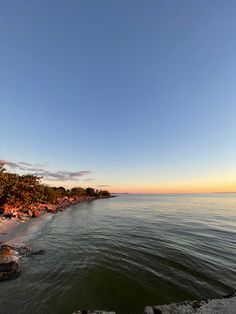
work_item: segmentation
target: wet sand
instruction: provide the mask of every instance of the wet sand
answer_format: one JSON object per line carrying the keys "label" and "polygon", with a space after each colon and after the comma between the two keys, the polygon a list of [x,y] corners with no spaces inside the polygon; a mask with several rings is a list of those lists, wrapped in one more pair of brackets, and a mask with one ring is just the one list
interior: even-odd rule
{"label": "wet sand", "polygon": [[21,228],[21,225],[25,223],[26,222],[22,222],[18,219],[7,219],[3,217],[0,217],[0,242],[5,242],[12,238],[19,228]]}
{"label": "wet sand", "polygon": [[39,217],[35,219],[28,218],[30,219],[23,221],[16,218],[8,219],[6,219],[2,217],[0,217],[0,242],[6,242],[10,243],[17,242],[24,242],[29,240],[38,233],[49,220],[51,220],[54,215],[55,214],[45,213]]}

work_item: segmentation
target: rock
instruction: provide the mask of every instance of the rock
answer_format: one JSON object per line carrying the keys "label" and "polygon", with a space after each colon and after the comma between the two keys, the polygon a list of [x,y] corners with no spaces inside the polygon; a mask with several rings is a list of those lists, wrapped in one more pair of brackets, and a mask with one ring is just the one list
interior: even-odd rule
{"label": "rock", "polygon": [[56,206],[51,204],[47,204],[46,208],[48,212],[52,213],[56,213],[57,211],[57,210]]}
{"label": "rock", "polygon": [[24,209],[26,208],[23,209],[19,211],[19,215],[23,215],[22,214],[26,215],[30,217],[32,217],[33,214],[31,210],[29,209]]}
{"label": "rock", "polygon": [[42,211],[46,211],[47,209],[46,205],[44,204],[39,204],[37,205],[38,211],[39,209],[42,213]]}
{"label": "rock", "polygon": [[168,305],[148,306],[145,309],[144,314],[236,314],[236,292],[230,296],[225,297],[221,299],[214,299],[203,301],[186,301],[178,304],[174,303]]}
{"label": "rock", "polygon": [[117,314],[114,312],[110,312],[97,310],[91,311],[83,310],[79,310],[73,313],[74,314]]}
{"label": "rock", "polygon": [[18,213],[18,209],[17,208],[7,204],[4,204],[2,209],[3,209],[4,216],[7,218],[17,217]]}
{"label": "rock", "polygon": [[3,264],[13,262],[17,262],[18,264],[19,260],[19,257],[14,255],[10,255],[12,256],[8,256],[0,257],[0,264]]}
{"label": "rock", "polygon": [[9,246],[5,244],[1,244],[0,247],[0,257],[4,257],[13,255],[14,253],[14,251],[11,246]]}
{"label": "rock", "polygon": [[14,254],[16,253],[12,247],[8,245],[3,243],[3,245],[1,242],[0,247],[0,280],[6,280],[15,278],[18,274],[19,270],[19,264],[18,262],[19,258]]}
{"label": "rock", "polygon": [[7,280],[11,279],[16,278],[19,272],[19,266],[18,262],[12,261],[12,262],[1,264],[0,265],[0,280]]}
{"label": "rock", "polygon": [[19,271],[19,259],[22,257],[30,256],[35,255],[39,255],[44,254],[45,250],[40,250],[33,252],[30,246],[23,243],[13,243],[9,244],[1,243],[0,241],[0,281],[3,280],[13,279],[14,278],[18,275]]}
{"label": "rock", "polygon": [[34,217],[34,212],[30,210],[27,210],[27,215],[30,217]]}
{"label": "rock", "polygon": [[31,215],[32,218],[36,218],[40,216],[40,211],[36,210],[35,209],[32,213],[32,217]]}
{"label": "rock", "polygon": [[13,243],[9,245],[10,248],[11,246],[11,248],[22,256],[31,256],[32,254],[32,248],[30,246],[23,243]]}
{"label": "rock", "polygon": [[0,281],[3,280],[7,280],[15,278],[18,275],[19,271],[19,258],[23,256],[30,256],[32,255],[32,251],[31,247],[25,244],[19,243],[8,244],[0,243]]}
{"label": "rock", "polygon": [[37,251],[33,251],[32,254],[33,255],[41,255],[45,254],[45,250],[41,249]]}

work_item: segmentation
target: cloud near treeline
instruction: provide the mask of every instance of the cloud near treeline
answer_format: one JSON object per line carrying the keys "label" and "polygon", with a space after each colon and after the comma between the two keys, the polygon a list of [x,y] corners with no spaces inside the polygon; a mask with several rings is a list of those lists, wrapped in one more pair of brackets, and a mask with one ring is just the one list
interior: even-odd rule
{"label": "cloud near treeline", "polygon": [[13,162],[4,160],[0,160],[0,163],[4,164],[11,170],[13,170],[19,172],[29,173],[37,176],[42,177],[46,180],[51,181],[75,181],[90,174],[92,172],[88,170],[76,171],[54,171],[48,170],[46,165],[45,164],[41,164],[39,163],[33,164],[26,162]]}

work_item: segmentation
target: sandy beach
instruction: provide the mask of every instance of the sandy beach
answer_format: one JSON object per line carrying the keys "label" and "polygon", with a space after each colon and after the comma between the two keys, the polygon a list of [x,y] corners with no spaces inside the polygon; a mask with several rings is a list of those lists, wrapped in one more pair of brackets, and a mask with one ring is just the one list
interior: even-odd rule
{"label": "sandy beach", "polygon": [[22,224],[22,223],[26,223],[17,219],[8,219],[4,217],[0,217],[0,242],[5,242],[11,239],[17,231]]}
{"label": "sandy beach", "polygon": [[37,221],[30,219],[23,221],[16,218],[11,219],[7,219],[3,217],[0,217],[0,242],[8,243],[13,242],[18,242],[18,238],[19,236],[23,237],[27,232],[28,234],[28,229],[30,229],[30,226],[36,224],[40,226],[42,220],[45,220],[46,216],[47,215],[42,215]]}

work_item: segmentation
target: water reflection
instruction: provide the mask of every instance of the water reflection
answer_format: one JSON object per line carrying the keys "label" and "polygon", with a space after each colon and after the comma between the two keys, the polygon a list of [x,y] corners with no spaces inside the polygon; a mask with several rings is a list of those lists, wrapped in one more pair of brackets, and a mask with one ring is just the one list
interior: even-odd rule
{"label": "water reflection", "polygon": [[0,284],[0,312],[5,314],[10,313],[33,313],[68,314],[77,308],[113,309],[119,314],[142,313],[146,304],[159,304],[190,299],[213,297],[229,293],[236,288],[236,212],[235,207],[236,195],[123,195],[116,198],[81,204],[56,215],[35,235],[29,228],[21,235],[37,248],[45,249],[46,255],[24,260],[22,274],[17,280]]}

